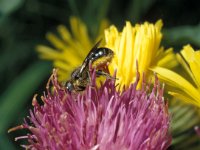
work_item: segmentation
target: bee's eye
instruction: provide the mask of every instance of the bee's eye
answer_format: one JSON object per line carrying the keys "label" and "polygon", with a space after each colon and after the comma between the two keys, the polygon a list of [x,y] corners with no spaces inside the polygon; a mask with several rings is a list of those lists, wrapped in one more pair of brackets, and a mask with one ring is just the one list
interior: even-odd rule
{"label": "bee's eye", "polygon": [[76,81],[77,80],[80,78],[77,74],[75,77]]}
{"label": "bee's eye", "polygon": [[69,92],[71,92],[74,88],[73,84],[69,81],[66,83],[66,87]]}

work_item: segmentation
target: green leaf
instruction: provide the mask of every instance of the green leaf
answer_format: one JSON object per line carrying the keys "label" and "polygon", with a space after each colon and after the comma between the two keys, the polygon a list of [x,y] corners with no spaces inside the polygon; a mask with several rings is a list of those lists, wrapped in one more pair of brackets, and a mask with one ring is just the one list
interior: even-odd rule
{"label": "green leaf", "polygon": [[[20,41],[18,41],[17,40],[15,44],[13,44],[9,43],[11,47],[3,50],[5,50],[5,51],[1,53],[0,58],[0,71],[1,75],[6,69],[7,71],[7,68],[11,68],[15,66],[16,68],[18,65],[18,68],[21,64],[26,63],[28,57],[31,57],[31,55],[33,52],[33,50],[29,43],[27,44],[22,45]],[[17,47],[16,44],[18,42],[18,43],[20,46]],[[10,59],[11,58],[13,59]]]}
{"label": "green leaf", "polygon": [[15,150],[16,149],[14,145],[13,144],[5,134],[1,134],[0,137],[1,141],[0,139],[0,149],[3,150]]}
{"label": "green leaf", "polygon": [[29,99],[34,93],[35,91],[47,75],[49,75],[50,65],[46,63],[42,62],[36,62],[20,75],[9,87],[0,97],[1,102],[0,109],[1,122],[0,125],[0,134],[3,133],[7,132],[7,131],[10,126],[9,126],[16,118],[16,117]]}
{"label": "green leaf", "polygon": [[101,20],[106,18],[104,17],[106,16],[109,9],[110,4],[110,0],[104,0],[100,1],[101,3],[97,4],[100,6],[96,8],[98,9],[99,7],[99,12],[97,16],[98,22],[99,24]]}
{"label": "green leaf", "polygon": [[103,18],[104,20],[106,16],[109,8],[110,2],[110,0],[104,0],[98,1],[90,0],[86,3],[85,7],[84,12],[83,10],[82,16],[81,16],[83,20],[87,25],[89,28],[90,32],[93,37],[95,37],[98,30],[98,28]]}
{"label": "green leaf", "polygon": [[24,0],[0,0],[0,14],[3,15],[1,14],[6,15],[7,15],[11,13],[17,9],[23,4]]}
{"label": "green leaf", "polygon": [[165,29],[163,30],[164,36],[164,41],[165,45],[176,45],[180,44],[178,45],[189,44],[193,44],[199,47],[200,47],[200,25],[196,26],[188,26],[176,27],[169,29]]}
{"label": "green leaf", "polygon": [[75,15],[80,17],[80,13],[77,7],[77,4],[75,0],[69,0],[67,1],[69,5],[69,6],[73,13]]}
{"label": "green leaf", "polygon": [[134,23],[138,22],[141,18],[143,14],[145,14],[154,3],[155,2],[157,1],[155,0],[132,0],[130,3],[129,7],[128,5],[127,14],[126,12],[128,19],[129,19]]}

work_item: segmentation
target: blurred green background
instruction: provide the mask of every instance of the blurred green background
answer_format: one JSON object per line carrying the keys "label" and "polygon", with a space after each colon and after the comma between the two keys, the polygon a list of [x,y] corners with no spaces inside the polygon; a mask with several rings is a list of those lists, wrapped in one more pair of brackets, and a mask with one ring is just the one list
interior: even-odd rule
{"label": "blurred green background", "polygon": [[21,124],[28,113],[30,108],[32,108],[31,104],[32,98],[35,93],[42,94],[49,76],[50,76],[52,67],[51,63],[39,59],[36,51],[35,50],[35,46],[39,44],[50,45],[45,38],[45,34],[49,31],[56,33],[56,27],[61,24],[63,24],[69,27],[69,16],[77,16],[82,19],[82,21],[86,23],[91,36],[94,37],[100,21],[105,18],[109,20],[111,24],[114,24],[121,29],[126,20],[130,20],[132,24],[147,21],[154,22],[159,19],[162,19],[164,23],[163,33],[164,33],[163,45],[166,47],[174,47],[176,51],[180,50],[184,44],[190,43],[196,48],[200,48],[200,26],[199,24],[200,18],[199,0],[125,0],[57,0],[0,0],[0,86],[0,150],[10,150],[21,149],[19,145],[23,143],[20,141],[15,142],[14,139],[16,136],[23,135],[22,131],[18,131],[8,134],[7,130],[12,127]]}

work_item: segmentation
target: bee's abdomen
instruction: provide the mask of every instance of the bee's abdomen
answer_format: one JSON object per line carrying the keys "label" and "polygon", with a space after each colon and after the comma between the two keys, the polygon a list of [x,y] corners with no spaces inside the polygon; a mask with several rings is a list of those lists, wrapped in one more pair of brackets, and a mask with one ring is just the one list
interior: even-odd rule
{"label": "bee's abdomen", "polygon": [[90,56],[90,58],[89,58],[92,63],[92,66],[95,67],[96,67],[106,64],[106,63],[111,61],[114,55],[114,52],[111,50],[107,48],[99,48],[95,50]]}
{"label": "bee's abdomen", "polygon": [[92,52],[90,56],[89,57],[89,58],[92,62],[100,58],[105,57],[113,57],[114,53],[113,51],[108,48],[98,48],[93,52]]}

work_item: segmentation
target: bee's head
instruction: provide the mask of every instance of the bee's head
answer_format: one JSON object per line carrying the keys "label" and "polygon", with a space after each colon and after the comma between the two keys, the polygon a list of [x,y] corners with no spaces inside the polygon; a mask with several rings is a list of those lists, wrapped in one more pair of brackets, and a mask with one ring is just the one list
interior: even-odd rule
{"label": "bee's head", "polygon": [[67,81],[65,85],[67,90],[70,92],[73,90],[74,90],[74,86],[72,82],[73,81]]}

